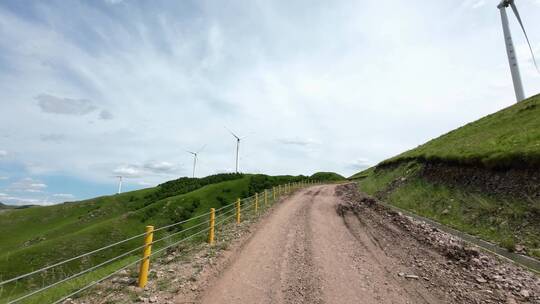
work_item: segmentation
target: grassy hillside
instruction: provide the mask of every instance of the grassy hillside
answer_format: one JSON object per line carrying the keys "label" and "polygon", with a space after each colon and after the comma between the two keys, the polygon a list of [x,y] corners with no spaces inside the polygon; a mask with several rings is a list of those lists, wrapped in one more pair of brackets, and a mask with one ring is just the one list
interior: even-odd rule
{"label": "grassy hillside", "polygon": [[440,161],[464,164],[481,164],[488,167],[504,168],[520,166],[540,166],[540,94],[530,98],[443,135],[420,146],[383,162],[384,165],[413,159],[417,160]]}
{"label": "grassy hillside", "polygon": [[532,256],[540,257],[540,175],[538,170],[540,162],[540,96],[536,96],[459,128],[416,148],[384,161],[377,166],[355,174],[350,178],[358,180],[360,190],[380,198],[392,204],[438,221],[447,225],[499,244],[511,250],[520,250]]}
{"label": "grassy hillside", "polygon": [[[221,174],[199,179],[183,178],[165,183],[157,187],[110,196],[106,196],[79,202],[17,210],[6,210],[0,214],[0,223],[4,232],[0,235],[2,247],[0,254],[0,281],[31,271],[126,238],[144,232],[144,227],[151,224],[158,227],[177,222],[205,213],[212,207],[217,208],[232,202],[239,197],[246,197],[273,186],[308,179],[304,176],[276,176],[237,174]],[[96,255],[69,263],[58,269],[21,281],[15,286],[7,286],[5,290],[0,290],[0,299],[10,293],[16,294],[25,290],[42,286],[44,281],[51,282],[99,263],[141,245],[141,240],[137,239],[103,251]],[[193,221],[158,233],[153,237],[156,239],[196,224],[201,221]]]}

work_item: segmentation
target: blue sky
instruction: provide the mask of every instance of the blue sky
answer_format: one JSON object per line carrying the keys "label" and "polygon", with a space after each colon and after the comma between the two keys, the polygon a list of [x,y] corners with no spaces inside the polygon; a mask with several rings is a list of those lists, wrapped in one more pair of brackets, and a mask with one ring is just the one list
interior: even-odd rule
{"label": "blue sky", "polygon": [[[235,143],[225,126],[246,137],[241,146],[241,171],[274,174],[311,174],[322,169],[349,175],[466,123],[515,103],[496,1],[469,0],[421,1],[170,1],[98,0],[93,1],[1,1],[0,9],[0,201],[15,204],[33,203],[48,204],[114,193],[117,187],[115,175],[125,175],[125,190],[152,186],[167,180],[191,174],[192,158],[186,151],[206,146],[199,159],[198,176],[233,171]],[[540,77],[534,68],[523,36],[512,16],[511,24],[527,96],[540,92]],[[536,55],[540,56],[540,0],[517,1]]]}

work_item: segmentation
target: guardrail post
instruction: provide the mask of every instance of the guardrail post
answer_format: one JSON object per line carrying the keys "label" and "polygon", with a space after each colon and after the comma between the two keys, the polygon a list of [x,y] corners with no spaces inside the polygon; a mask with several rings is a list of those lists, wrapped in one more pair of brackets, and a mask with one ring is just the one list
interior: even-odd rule
{"label": "guardrail post", "polygon": [[264,203],[265,207],[267,206],[268,202],[268,191],[269,190],[265,189],[264,194]]}
{"label": "guardrail post", "polygon": [[276,199],[276,187],[274,186],[272,190],[273,199],[274,203]]}
{"label": "guardrail post", "polygon": [[240,198],[238,198],[236,204],[236,223],[239,224],[240,224],[241,218],[240,207],[241,209],[240,202]]}
{"label": "guardrail post", "polygon": [[141,262],[138,281],[138,286],[143,289],[146,285],[148,280],[148,274],[150,262],[151,249],[151,245],[153,240],[153,236],[154,226],[146,226],[146,233],[144,241],[143,258]]}
{"label": "guardrail post", "polygon": [[255,210],[256,214],[258,212],[258,208],[259,198],[258,193],[255,193]]}
{"label": "guardrail post", "polygon": [[214,243],[214,238],[215,214],[215,208],[211,208],[210,211],[209,227],[208,242],[211,245],[215,244]]}

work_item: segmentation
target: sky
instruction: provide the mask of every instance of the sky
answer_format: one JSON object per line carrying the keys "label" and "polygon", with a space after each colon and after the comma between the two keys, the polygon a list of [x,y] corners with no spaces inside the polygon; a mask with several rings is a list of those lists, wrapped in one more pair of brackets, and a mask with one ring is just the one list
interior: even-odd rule
{"label": "sky", "polygon": [[[28,1],[9,0],[0,2],[0,202],[11,204],[51,204],[116,193],[118,175],[124,176],[124,190],[140,189],[191,174],[193,157],[185,151],[203,149],[199,156],[196,176],[234,171],[235,141],[226,128],[243,137],[240,147],[240,171],[253,173],[309,175],[318,171],[333,171],[348,176],[469,122],[513,104],[515,100],[496,1],[481,0],[293,1],[166,1],[106,0],[84,1]],[[540,75],[535,69],[524,38],[510,10],[510,23],[527,97],[540,92]],[[516,0],[536,56],[540,58],[540,0]]]}

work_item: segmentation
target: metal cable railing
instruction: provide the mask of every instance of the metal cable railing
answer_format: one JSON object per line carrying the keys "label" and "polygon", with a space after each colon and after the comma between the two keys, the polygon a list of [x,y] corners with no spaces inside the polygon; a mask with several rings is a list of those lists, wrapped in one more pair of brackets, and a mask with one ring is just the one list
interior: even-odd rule
{"label": "metal cable railing", "polygon": [[[113,262],[132,255],[136,252],[142,250],[146,247],[166,240],[203,226],[208,225],[207,227],[157,250],[147,257],[154,256],[163,251],[169,248],[203,233],[210,230],[210,226],[208,221],[203,221],[195,225],[167,235],[148,243],[142,246],[138,246],[130,250],[91,267],[62,279],[51,284],[33,291],[8,302],[8,304],[16,303],[71,280],[80,277],[97,269]],[[219,212],[216,216],[214,225],[219,225],[236,216],[238,211],[236,206],[239,201],[242,212],[249,212],[255,207],[257,200],[261,208],[266,205],[261,200],[270,201],[275,198],[274,191],[266,191],[264,196],[257,197],[253,195],[223,206],[213,211],[214,213]],[[36,274],[91,255],[149,234],[149,232],[145,232],[82,254],[56,263],[30,272],[4,281],[0,282],[0,286],[17,281]],[[87,289],[111,277],[118,272],[146,259],[140,258],[125,265],[102,278],[91,283],[73,292],[54,303],[59,303],[70,297]],[[186,220],[181,221],[157,228],[150,233],[153,233],[189,222],[210,215],[211,211],[196,216]]]}
{"label": "metal cable railing", "polygon": [[[16,281],[20,280],[33,275],[62,265],[94,254],[127,242],[141,237],[146,235],[147,233],[145,232],[111,244],[102,247],[80,255],[61,261],[56,263],[30,272],[7,280],[0,282],[0,286]],[[189,219],[161,227],[154,230],[154,232],[180,225],[199,218],[210,215],[208,212]]]}

